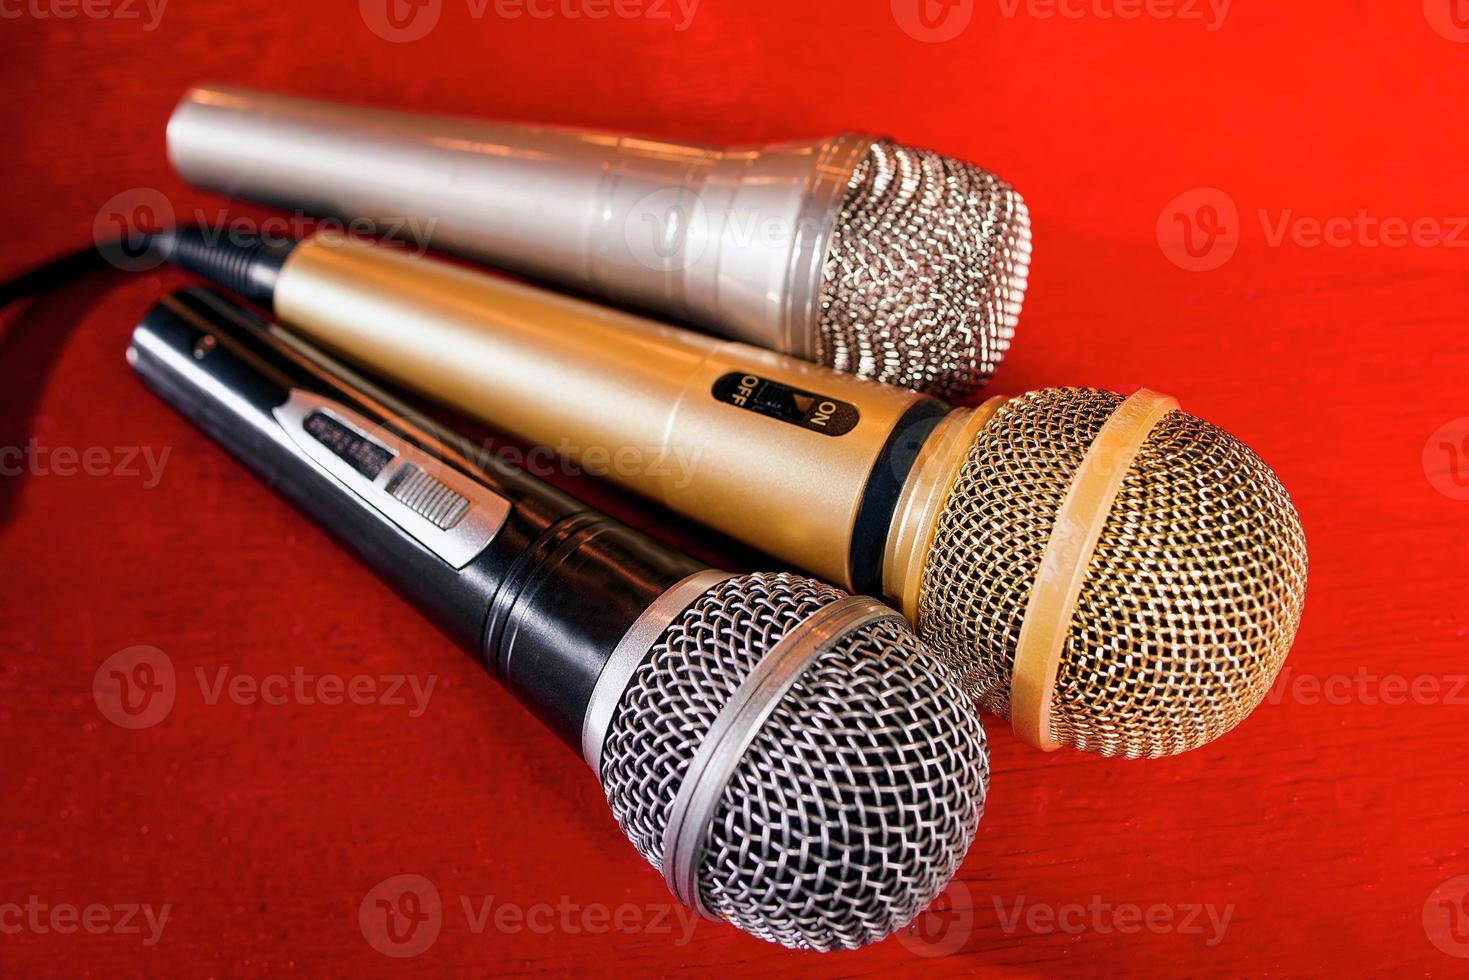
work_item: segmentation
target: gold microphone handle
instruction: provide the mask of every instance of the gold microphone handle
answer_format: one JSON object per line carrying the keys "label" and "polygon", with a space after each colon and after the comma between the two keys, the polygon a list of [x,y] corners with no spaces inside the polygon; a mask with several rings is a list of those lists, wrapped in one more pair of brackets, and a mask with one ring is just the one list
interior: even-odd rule
{"label": "gold microphone handle", "polygon": [[566,297],[383,246],[336,239],[304,242],[288,258],[275,287],[275,310],[280,319],[337,353],[526,441],[543,445],[583,467],[743,542],[852,589],[854,536],[862,574],[878,575],[892,509],[863,506],[870,486],[902,481],[906,472],[887,473],[889,440],[914,415],[937,419],[948,406],[746,345],[726,343]]}

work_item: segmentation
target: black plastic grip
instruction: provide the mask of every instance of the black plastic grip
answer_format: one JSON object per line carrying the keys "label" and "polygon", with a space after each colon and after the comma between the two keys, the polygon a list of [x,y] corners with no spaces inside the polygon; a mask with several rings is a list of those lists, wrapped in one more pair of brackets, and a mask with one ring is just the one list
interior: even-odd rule
{"label": "black plastic grip", "polygon": [[271,240],[256,236],[239,236],[222,229],[209,229],[191,226],[181,226],[153,235],[151,248],[163,259],[238,295],[267,310],[273,310],[275,287],[284,264],[298,243],[292,240]]}

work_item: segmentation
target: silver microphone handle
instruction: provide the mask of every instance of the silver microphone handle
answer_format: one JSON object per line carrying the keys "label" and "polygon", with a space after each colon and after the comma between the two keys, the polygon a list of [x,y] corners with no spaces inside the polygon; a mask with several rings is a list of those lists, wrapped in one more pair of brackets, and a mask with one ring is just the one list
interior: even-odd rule
{"label": "silver microphone handle", "polygon": [[871,138],[854,135],[768,147],[727,149],[576,130],[377,110],[219,86],[203,86],[187,92],[168,124],[168,151],[174,167],[188,182],[207,189],[324,215],[377,222],[380,230],[628,305],[666,311],[737,340],[812,360],[824,268],[843,194]]}

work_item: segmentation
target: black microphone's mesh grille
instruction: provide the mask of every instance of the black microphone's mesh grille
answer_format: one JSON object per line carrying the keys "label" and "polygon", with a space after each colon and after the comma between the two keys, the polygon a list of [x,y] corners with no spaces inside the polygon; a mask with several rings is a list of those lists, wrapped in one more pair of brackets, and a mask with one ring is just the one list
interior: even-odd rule
{"label": "black microphone's mesh grille", "polygon": [[735,774],[715,822],[701,876],[701,895],[710,910],[766,939],[801,948],[850,949],[881,939],[907,924],[939,895],[961,863],[977,829],[988,785],[988,759],[983,731],[973,705],[906,625],[890,619],[853,632],[818,659],[772,715]]}
{"label": "black microphone's mesh grille", "polygon": [[668,810],[676,796],[691,758],[718,714],[762,656],[791,629],[822,607],[841,599],[841,591],[797,576],[759,575],[731,579],[699,600],[671,625],[636,672],[617,709],[604,743],[601,778],[614,814],[638,851],[659,869]]}
{"label": "black microphone's mesh grille", "polygon": [[[933,655],[898,620],[883,620],[850,632],[817,657],[779,703],[736,768],[715,814],[699,870],[700,896],[710,912],[761,938],[804,949],[854,948],[880,939],[906,924],[939,894],[959,865],[976,829],[988,784],[988,757],[982,728],[972,705]],[[757,575],[731,581],[702,598],[669,628],[636,673],[613,719],[603,752],[602,781],[615,816],[638,850],[661,871],[664,828],[687,767],[720,710],[763,654],[814,611],[842,597],[836,590],[787,575]]]}
{"label": "black microphone's mesh grille", "polygon": [[853,173],[827,258],[817,341],[817,360],[840,371],[953,399],[962,399],[987,383],[1012,341],[1025,294],[1031,250],[1029,215],[1021,196],[997,177],[972,165],[929,151],[879,140]]}
{"label": "black microphone's mesh grille", "polygon": [[[1154,429],[1124,480],[1087,572],[1061,657],[1051,733],[1059,742],[1102,754],[1148,757],[1176,754],[1202,745],[1231,730],[1260,704],[1282,665],[1299,625],[1306,583],[1306,547],[1298,516],[1277,477],[1250,449],[1216,426],[1175,410]],[[1024,614],[1056,517],[1081,460],[1122,397],[1095,390],[1053,388],[1007,402],[982,430],[939,517],[920,595],[920,630],[986,707],[1008,719],[1012,668]]]}

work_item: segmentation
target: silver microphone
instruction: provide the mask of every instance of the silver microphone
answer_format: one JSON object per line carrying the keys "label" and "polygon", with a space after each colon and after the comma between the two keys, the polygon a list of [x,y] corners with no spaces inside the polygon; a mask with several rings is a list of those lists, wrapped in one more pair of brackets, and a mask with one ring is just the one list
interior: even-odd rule
{"label": "silver microphone", "polygon": [[1031,249],[1028,211],[1019,194],[992,173],[938,153],[858,134],[760,147],[723,148],[584,131],[377,110],[217,86],[188,91],[168,125],[168,155],[181,176],[197,186],[325,215],[376,221],[381,227],[541,280],[703,327],[710,331],[867,378],[959,400],[985,385],[1011,344],[1025,293]]}

